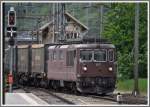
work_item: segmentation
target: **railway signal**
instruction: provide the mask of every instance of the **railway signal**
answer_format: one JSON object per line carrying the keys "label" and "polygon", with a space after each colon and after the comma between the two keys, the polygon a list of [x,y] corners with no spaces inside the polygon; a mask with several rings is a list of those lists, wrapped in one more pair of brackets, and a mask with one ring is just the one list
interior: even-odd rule
{"label": "railway signal", "polygon": [[16,24],[16,12],[13,7],[10,7],[10,10],[8,12],[8,22],[7,33],[7,37],[12,37],[10,38],[15,37],[17,36],[17,34],[16,29],[17,31]]}
{"label": "railway signal", "polygon": [[17,35],[17,31],[16,33],[17,28],[15,27],[7,27],[7,37],[16,37]]}
{"label": "railway signal", "polygon": [[8,25],[9,27],[13,27],[16,26],[16,13],[13,7],[12,6],[8,12]]}
{"label": "railway signal", "polygon": [[15,12],[14,7],[10,7],[10,10],[8,12],[8,22],[7,33],[7,37],[9,37],[9,42],[8,42],[10,46],[10,71],[8,75],[8,79],[9,81],[8,80],[9,84],[9,92],[12,92],[13,78],[13,47],[15,44],[14,36],[15,38],[17,35],[16,20],[16,10]]}

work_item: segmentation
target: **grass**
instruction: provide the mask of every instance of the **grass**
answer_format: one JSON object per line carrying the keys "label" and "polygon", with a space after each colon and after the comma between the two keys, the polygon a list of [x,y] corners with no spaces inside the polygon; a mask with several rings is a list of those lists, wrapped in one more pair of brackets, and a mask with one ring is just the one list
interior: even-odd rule
{"label": "grass", "polygon": [[[133,91],[134,87],[134,79],[131,79],[127,80],[118,80],[117,85],[117,90],[122,91]],[[145,79],[139,79],[138,83],[139,81],[139,91],[142,93],[147,93],[147,81],[149,80]]]}

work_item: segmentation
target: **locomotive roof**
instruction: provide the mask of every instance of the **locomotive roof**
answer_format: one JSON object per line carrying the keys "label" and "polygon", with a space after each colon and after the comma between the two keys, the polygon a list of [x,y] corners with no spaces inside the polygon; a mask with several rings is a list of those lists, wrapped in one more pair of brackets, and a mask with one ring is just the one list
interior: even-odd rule
{"label": "locomotive roof", "polygon": [[73,49],[80,48],[94,48],[98,47],[103,48],[114,48],[116,47],[112,44],[73,44],[69,45],[61,45],[57,46],[59,45],[53,46],[49,46],[48,50],[49,49],[55,49],[59,48],[62,49],[69,48]]}

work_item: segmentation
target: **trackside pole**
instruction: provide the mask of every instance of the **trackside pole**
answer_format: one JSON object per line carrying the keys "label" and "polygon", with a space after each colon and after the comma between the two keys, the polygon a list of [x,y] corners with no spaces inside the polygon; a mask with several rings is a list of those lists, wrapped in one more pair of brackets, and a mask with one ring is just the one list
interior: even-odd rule
{"label": "trackside pole", "polygon": [[12,74],[13,70],[13,46],[10,46],[10,71],[8,75],[8,79],[9,87],[9,91],[11,94],[12,90],[13,78],[13,72]]}
{"label": "trackside pole", "polygon": [[14,58],[13,53],[13,49],[15,42],[14,37],[17,36],[16,29],[17,29],[16,26],[16,10],[15,12],[14,7],[10,7],[10,10],[8,12],[8,22],[7,33],[7,37],[9,37],[9,41],[10,51],[10,70],[8,76],[9,90],[10,94],[12,92],[13,80],[13,56]]}
{"label": "trackside pole", "polygon": [[138,79],[138,62],[139,48],[139,3],[136,3],[135,6],[135,29],[134,44],[134,86],[133,95],[136,96],[139,94]]}

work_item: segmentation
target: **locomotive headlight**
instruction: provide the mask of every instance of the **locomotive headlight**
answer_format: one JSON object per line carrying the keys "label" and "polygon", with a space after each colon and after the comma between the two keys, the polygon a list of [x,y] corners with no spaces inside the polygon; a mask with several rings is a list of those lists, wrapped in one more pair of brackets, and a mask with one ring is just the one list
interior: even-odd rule
{"label": "locomotive headlight", "polygon": [[108,70],[111,71],[112,71],[112,67],[109,67]]}
{"label": "locomotive headlight", "polygon": [[84,66],[83,69],[85,71],[87,71],[87,67]]}

